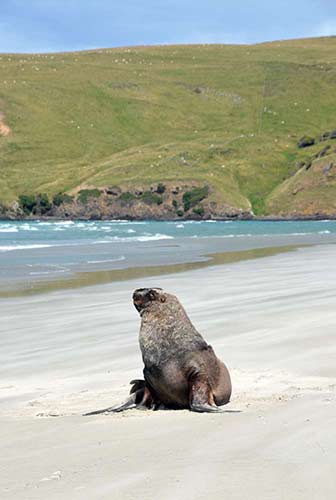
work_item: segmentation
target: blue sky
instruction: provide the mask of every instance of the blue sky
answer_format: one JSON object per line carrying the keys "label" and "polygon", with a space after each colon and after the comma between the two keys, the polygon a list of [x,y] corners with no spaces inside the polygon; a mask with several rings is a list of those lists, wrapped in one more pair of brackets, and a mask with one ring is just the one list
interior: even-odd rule
{"label": "blue sky", "polygon": [[0,52],[38,52],[72,50],[131,45],[185,43],[252,43],[271,40],[317,36],[325,36],[336,35],[336,0],[279,0],[274,3],[270,0],[229,0],[164,0],[0,0]]}

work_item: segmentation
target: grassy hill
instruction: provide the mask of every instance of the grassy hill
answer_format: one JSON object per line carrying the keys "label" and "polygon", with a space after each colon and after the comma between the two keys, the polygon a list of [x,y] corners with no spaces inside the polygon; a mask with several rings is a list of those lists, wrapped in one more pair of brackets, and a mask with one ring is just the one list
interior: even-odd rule
{"label": "grassy hill", "polygon": [[[57,193],[65,192],[75,196],[80,190],[116,186],[129,192],[140,186],[145,190],[155,183],[209,186],[209,201],[260,214],[295,214],[336,213],[336,166],[334,170],[336,138],[318,142],[322,133],[336,129],[336,37],[276,42],[249,46],[205,45],[138,47],[52,54],[0,54],[0,204],[8,206],[21,195],[45,193],[51,198]],[[315,137],[315,145],[298,149],[298,140],[304,135]],[[322,158],[314,158],[325,145],[331,146]],[[325,164],[332,165],[327,172]]]}

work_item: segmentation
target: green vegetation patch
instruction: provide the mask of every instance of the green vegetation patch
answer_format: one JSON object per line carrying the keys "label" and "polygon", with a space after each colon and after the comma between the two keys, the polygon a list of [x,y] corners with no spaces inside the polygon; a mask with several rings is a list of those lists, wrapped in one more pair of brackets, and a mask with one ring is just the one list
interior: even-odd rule
{"label": "green vegetation patch", "polygon": [[119,200],[127,204],[128,204],[135,200],[136,198],[136,197],[133,193],[129,192],[124,192],[119,196]]}
{"label": "green vegetation patch", "polygon": [[80,190],[78,194],[78,199],[82,204],[86,204],[88,202],[89,198],[99,198],[101,195],[101,191],[98,189],[83,189],[85,190]]}
{"label": "green vegetation patch", "polygon": [[261,216],[265,214],[266,209],[265,204],[265,200],[260,196],[253,194],[251,195],[250,196],[250,201],[252,206],[253,214],[257,216]]}
{"label": "green vegetation patch", "polygon": [[19,195],[19,205],[23,211],[26,215],[37,214],[43,215],[52,209],[52,204],[50,203],[48,195],[45,193],[41,193],[37,195]]}
{"label": "green vegetation patch", "polygon": [[160,205],[164,202],[163,201],[162,197],[157,194],[150,191],[145,191],[141,196],[141,200],[145,203],[149,205],[154,204]]}
{"label": "green vegetation patch", "polygon": [[65,193],[57,193],[53,198],[52,202],[53,202],[54,205],[58,207],[59,206],[64,203],[70,203],[73,201],[73,197]]}
{"label": "green vegetation patch", "polygon": [[194,208],[193,211],[194,214],[202,217],[204,215],[205,211],[203,206],[201,204],[201,206]]}
{"label": "green vegetation patch", "polygon": [[23,212],[28,215],[32,213],[37,204],[36,197],[35,195],[26,195],[22,194],[24,195],[19,195],[19,205]]}
{"label": "green vegetation patch", "polygon": [[199,204],[200,200],[201,201],[208,196],[209,192],[209,190],[208,186],[203,186],[205,187],[196,187],[184,193],[182,198],[184,207],[184,211],[186,212],[191,208]]}

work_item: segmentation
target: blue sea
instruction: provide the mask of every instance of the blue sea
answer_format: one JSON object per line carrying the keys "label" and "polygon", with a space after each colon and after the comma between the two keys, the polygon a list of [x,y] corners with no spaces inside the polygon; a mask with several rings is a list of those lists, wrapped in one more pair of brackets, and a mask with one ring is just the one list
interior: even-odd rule
{"label": "blue sea", "polygon": [[77,272],[109,269],[120,269],[138,266],[150,266],[204,260],[206,254],[218,252],[235,251],[255,248],[293,244],[318,244],[336,242],[336,221],[181,221],[173,222],[141,221],[133,222],[120,220],[116,221],[0,221],[0,275],[2,287],[12,283],[65,278]]}

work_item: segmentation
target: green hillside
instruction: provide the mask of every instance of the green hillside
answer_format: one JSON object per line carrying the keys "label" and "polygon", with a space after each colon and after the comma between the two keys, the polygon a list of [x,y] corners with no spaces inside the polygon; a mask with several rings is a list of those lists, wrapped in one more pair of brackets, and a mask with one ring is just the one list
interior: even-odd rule
{"label": "green hillside", "polygon": [[[208,202],[261,214],[296,214],[336,213],[336,166],[335,159],[336,139],[327,135],[324,142],[320,142],[321,133],[336,130],[336,37],[266,43],[250,46],[207,45],[140,47],[54,54],[18,55],[0,54],[0,204],[8,207],[22,195],[46,193],[51,200],[59,192],[76,196],[80,190],[114,186],[131,195],[135,189],[149,190],[156,182],[168,186],[209,186]],[[297,142],[303,136],[315,137],[315,145],[299,149]],[[321,158],[315,158],[326,145],[330,146]]]}

